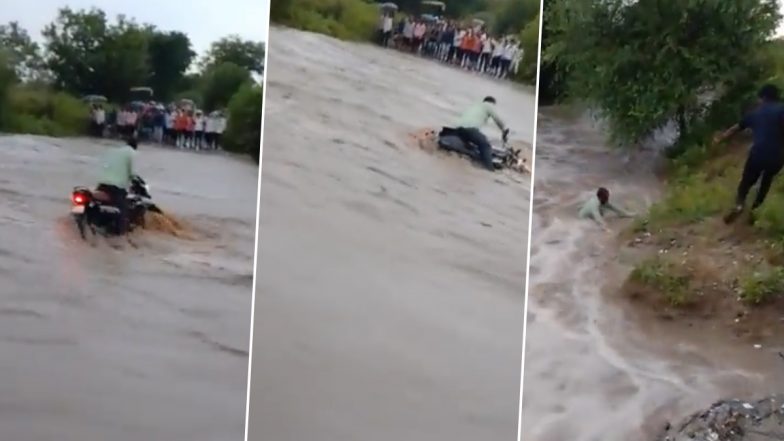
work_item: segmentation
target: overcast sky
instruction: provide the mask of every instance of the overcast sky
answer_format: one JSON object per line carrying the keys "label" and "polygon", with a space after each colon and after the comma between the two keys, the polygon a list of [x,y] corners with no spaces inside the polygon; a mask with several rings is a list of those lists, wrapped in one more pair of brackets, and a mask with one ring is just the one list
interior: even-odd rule
{"label": "overcast sky", "polygon": [[239,34],[242,38],[258,41],[266,40],[268,25],[269,0],[192,0],[182,1],[160,0],[21,0],[13,2],[13,7],[0,7],[0,23],[18,21],[36,41],[42,41],[41,32],[45,26],[54,20],[59,9],[66,6],[76,10],[94,7],[104,10],[112,21],[119,13],[135,18],[137,22],[154,24],[158,29],[184,32],[190,37],[194,50],[200,55],[205,52],[213,41],[230,34]]}

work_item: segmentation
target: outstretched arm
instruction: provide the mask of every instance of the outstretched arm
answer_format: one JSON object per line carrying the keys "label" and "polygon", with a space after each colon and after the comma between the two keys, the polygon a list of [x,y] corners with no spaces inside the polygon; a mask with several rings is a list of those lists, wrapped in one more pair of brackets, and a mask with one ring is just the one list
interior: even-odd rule
{"label": "outstretched arm", "polygon": [[613,212],[620,217],[625,218],[629,218],[634,216],[634,213],[629,212],[613,205],[609,203],[608,202],[605,206],[606,209]]}
{"label": "outstretched arm", "polygon": [[731,127],[725,131],[717,135],[714,139],[714,143],[718,144],[723,142],[731,138],[741,131],[743,130],[741,124],[736,124]]}

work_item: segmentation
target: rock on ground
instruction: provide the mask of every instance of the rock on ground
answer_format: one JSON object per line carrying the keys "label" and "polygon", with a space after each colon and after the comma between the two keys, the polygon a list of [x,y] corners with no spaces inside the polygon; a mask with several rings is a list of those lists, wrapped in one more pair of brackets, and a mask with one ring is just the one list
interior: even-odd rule
{"label": "rock on ground", "polygon": [[761,441],[784,440],[784,395],[777,395],[752,402],[737,400],[729,400],[717,402],[706,410],[698,412],[676,425],[668,425],[656,441]]}

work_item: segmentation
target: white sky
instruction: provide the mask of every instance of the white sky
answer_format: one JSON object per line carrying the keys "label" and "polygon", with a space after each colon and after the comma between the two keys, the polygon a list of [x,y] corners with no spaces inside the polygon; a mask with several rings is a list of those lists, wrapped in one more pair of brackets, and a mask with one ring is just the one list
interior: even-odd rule
{"label": "white sky", "polygon": [[36,41],[42,41],[41,32],[45,26],[54,20],[59,9],[66,6],[76,10],[97,7],[105,11],[111,20],[121,13],[141,23],[150,23],[163,30],[170,31],[181,31],[190,37],[193,49],[201,56],[209,47],[213,41],[230,34],[237,34],[243,38],[258,41],[265,41],[267,36],[269,13],[269,0],[134,0],[130,1],[114,0],[16,0],[11,8],[5,0],[6,5],[0,8],[0,23],[18,21]]}
{"label": "white sky", "polygon": [[[779,25],[779,27],[776,32],[777,37],[778,36],[784,36],[784,20],[782,20],[782,21]],[[784,1],[780,0],[778,1],[779,5],[779,10],[782,15],[784,15]]]}

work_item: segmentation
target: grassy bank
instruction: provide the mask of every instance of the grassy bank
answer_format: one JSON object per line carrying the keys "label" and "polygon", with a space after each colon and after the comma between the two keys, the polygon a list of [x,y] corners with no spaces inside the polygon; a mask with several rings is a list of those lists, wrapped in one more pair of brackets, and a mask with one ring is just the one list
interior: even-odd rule
{"label": "grassy bank", "polygon": [[[784,213],[784,180],[775,182],[766,202],[754,215],[741,217],[733,225],[725,225],[722,216],[732,205],[748,147],[748,139],[743,139],[730,146],[691,145],[690,154],[671,161],[665,184],[665,196],[634,222],[628,233],[630,246],[643,250],[641,259],[637,262],[624,287],[624,294],[667,319],[704,320],[731,330],[733,334],[758,340],[768,337],[784,338],[780,325],[784,306]],[[754,189],[749,199],[755,196]]]}
{"label": "grassy bank", "polygon": [[276,23],[302,30],[320,33],[348,41],[370,41],[373,37],[378,20],[379,8],[374,4],[359,0],[276,0],[271,3],[271,20]]}

